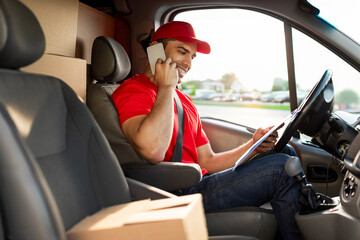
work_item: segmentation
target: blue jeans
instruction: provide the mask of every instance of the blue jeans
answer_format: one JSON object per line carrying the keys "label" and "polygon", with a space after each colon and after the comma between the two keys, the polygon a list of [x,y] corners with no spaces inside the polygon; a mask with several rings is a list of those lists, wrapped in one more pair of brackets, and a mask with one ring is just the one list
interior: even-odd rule
{"label": "blue jeans", "polygon": [[294,216],[300,209],[299,199],[300,195],[300,186],[296,183],[294,178],[290,178],[286,173],[284,169],[285,162],[292,156],[296,155],[293,147],[287,146],[282,153],[265,154],[263,157],[255,158],[248,162],[240,166],[234,171],[231,168],[218,173],[205,175],[199,184],[183,191],[185,194],[202,193],[205,211],[208,211],[243,206],[260,206],[270,201],[277,220],[280,233],[284,240],[293,239],[302,239],[301,234],[295,220]]}

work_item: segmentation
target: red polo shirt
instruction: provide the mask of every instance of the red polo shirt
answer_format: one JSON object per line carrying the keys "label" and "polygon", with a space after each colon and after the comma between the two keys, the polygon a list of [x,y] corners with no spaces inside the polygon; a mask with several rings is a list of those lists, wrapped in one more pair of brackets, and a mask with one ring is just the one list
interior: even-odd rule
{"label": "red polo shirt", "polygon": [[[136,75],[122,83],[114,92],[111,97],[118,111],[120,123],[121,126],[128,119],[140,115],[146,115],[150,113],[155,102],[157,93],[157,86],[150,82],[145,74]],[[202,128],[198,112],[196,108],[189,97],[176,90],[182,103],[184,111],[184,125],[183,142],[182,163],[198,163],[198,157],[196,148],[209,142]],[[178,130],[178,126],[176,106],[174,100],[174,110],[175,114],[173,132],[172,138],[168,149],[165,155],[164,161],[171,161],[176,141]],[[207,173],[207,169],[202,169],[203,175]]]}

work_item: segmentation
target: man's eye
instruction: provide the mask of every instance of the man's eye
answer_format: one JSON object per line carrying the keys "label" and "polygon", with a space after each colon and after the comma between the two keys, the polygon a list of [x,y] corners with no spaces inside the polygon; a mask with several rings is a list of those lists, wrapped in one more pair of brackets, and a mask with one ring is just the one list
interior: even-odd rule
{"label": "man's eye", "polygon": [[186,53],[187,52],[181,51],[179,51],[180,54],[185,55]]}

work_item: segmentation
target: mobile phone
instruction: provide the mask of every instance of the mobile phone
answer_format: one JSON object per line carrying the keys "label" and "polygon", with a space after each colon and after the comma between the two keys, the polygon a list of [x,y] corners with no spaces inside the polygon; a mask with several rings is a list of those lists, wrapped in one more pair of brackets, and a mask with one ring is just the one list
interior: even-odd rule
{"label": "mobile phone", "polygon": [[159,43],[148,47],[147,49],[147,53],[151,70],[153,75],[155,75],[155,65],[157,61],[159,58],[163,60],[164,62],[166,59],[166,57],[163,45],[162,43]]}

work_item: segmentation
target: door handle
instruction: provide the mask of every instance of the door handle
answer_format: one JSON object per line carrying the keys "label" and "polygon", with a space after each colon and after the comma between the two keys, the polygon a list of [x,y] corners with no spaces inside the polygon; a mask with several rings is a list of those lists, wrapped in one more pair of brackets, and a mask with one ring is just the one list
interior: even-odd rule
{"label": "door handle", "polygon": [[307,168],[307,177],[308,181],[313,182],[322,182],[324,183],[329,182],[333,182],[337,180],[338,176],[336,172],[332,169],[330,167],[328,172],[327,170],[327,166],[323,165],[309,165]]}

